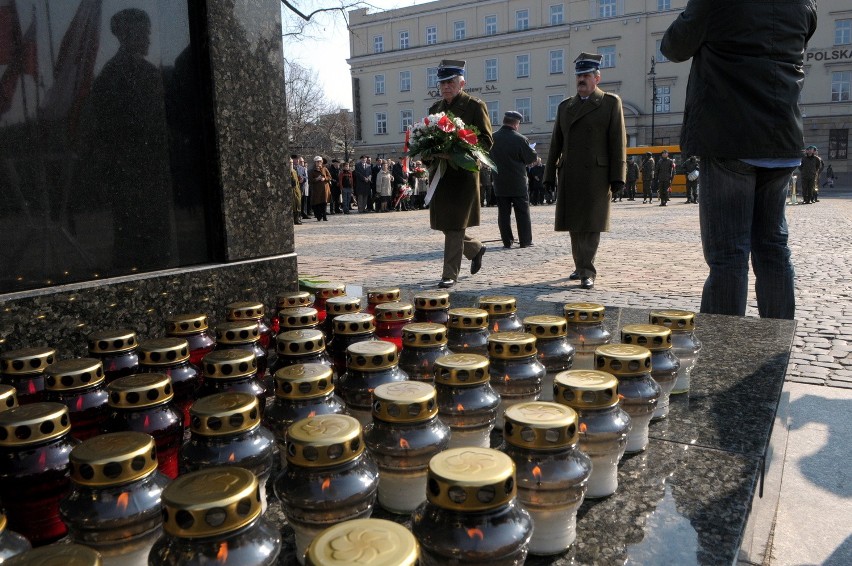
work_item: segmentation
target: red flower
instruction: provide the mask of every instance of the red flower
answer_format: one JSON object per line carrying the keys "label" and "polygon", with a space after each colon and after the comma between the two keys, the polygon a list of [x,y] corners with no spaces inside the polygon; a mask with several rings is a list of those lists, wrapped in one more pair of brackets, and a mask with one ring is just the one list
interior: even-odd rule
{"label": "red flower", "polygon": [[478,139],[475,133],[471,130],[465,129],[461,129],[458,133],[459,137],[466,142],[472,145],[476,145],[478,143]]}
{"label": "red flower", "polygon": [[430,122],[427,116],[423,120],[424,125],[428,125],[427,126],[431,123]]}
{"label": "red flower", "polygon": [[446,116],[442,116],[438,122],[438,128],[447,133],[455,131],[456,127],[452,120]]}

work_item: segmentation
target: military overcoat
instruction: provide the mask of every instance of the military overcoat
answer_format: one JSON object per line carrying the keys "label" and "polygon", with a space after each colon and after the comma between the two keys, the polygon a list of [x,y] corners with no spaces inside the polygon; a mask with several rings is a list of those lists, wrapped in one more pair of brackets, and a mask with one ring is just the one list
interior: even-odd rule
{"label": "military overcoat", "polygon": [[618,96],[596,88],[585,102],[577,94],[560,103],[552,135],[545,172],[544,183],[552,183],[558,187],[557,193],[555,231],[595,232],[608,231],[610,212],[610,183],[614,181],[624,182],[626,177],[626,134],[621,100]]}

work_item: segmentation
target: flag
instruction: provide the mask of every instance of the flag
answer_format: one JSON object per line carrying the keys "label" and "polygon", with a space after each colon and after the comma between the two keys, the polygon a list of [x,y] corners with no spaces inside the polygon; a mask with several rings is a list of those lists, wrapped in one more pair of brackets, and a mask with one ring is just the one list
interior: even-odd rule
{"label": "flag", "polygon": [[33,18],[27,30],[22,39],[20,54],[21,73],[29,75],[36,79],[38,75],[38,65],[36,23],[35,11],[33,8]]}
{"label": "flag", "polygon": [[[409,150],[410,132],[410,128],[406,128],[403,152],[407,154]],[[409,174],[409,158],[406,154],[402,161],[402,166],[404,173]]]}
{"label": "flag", "polygon": [[20,76],[20,66],[17,64],[9,64],[0,79],[0,115],[4,114],[11,108],[12,102]]}
{"label": "flag", "polygon": [[20,23],[16,7],[15,0],[0,0],[0,65],[9,65],[15,60],[21,40],[21,34]]}

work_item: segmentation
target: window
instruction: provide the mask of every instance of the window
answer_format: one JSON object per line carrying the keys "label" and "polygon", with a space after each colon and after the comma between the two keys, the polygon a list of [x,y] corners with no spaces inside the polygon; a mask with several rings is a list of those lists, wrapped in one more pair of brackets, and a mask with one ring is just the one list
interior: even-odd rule
{"label": "window", "polygon": [[453,23],[454,27],[454,40],[461,40],[465,39],[466,35],[465,21],[457,21]]}
{"label": "window", "polygon": [[656,88],[655,99],[656,97],[655,110],[656,113],[666,113],[670,112],[671,94],[671,86],[662,86]]}
{"label": "window", "polygon": [[657,10],[659,11],[663,11],[670,10],[671,8],[671,0],[657,0],[657,5],[658,3]]}
{"label": "window", "polygon": [[409,33],[407,30],[399,31],[399,49],[409,49]]}
{"label": "window", "polygon": [[550,25],[559,25],[564,23],[564,9],[562,4],[556,5],[550,5]]}
{"label": "window", "polygon": [[660,48],[662,39],[657,39],[655,46],[655,61],[659,63],[663,62],[667,62],[669,61],[661,52]]}
{"label": "window", "polygon": [[495,57],[491,59],[485,59],[485,82],[493,82],[498,80],[498,61]]}
{"label": "window", "polygon": [[437,44],[437,26],[428,26],[425,31],[426,39],[426,45],[432,45]]}
{"label": "window", "polygon": [[437,67],[431,67],[426,69],[426,82],[427,88],[433,88],[437,87]]}
{"label": "window", "polygon": [[852,43],[852,19],[844,19],[835,21],[835,32],[834,45],[847,45]]}
{"label": "window", "polygon": [[383,42],[383,36],[375,36],[374,39],[374,53],[380,53],[384,51]]}
{"label": "window", "polygon": [[413,110],[400,110],[400,116],[401,132],[404,132],[408,129],[413,125]]}
{"label": "window", "polygon": [[829,129],[829,138],[828,159],[833,159],[844,160],[848,159],[848,147],[849,129]]}
{"label": "window", "polygon": [[411,71],[400,71],[399,76],[399,84],[400,92],[407,92],[411,90]]}
{"label": "window", "polygon": [[493,125],[501,124],[500,108],[499,101],[490,101],[486,103],[491,123]]}
{"label": "window", "polygon": [[564,98],[562,95],[549,95],[548,98],[547,121],[555,121],[557,115],[558,107],[561,102]]}
{"label": "window", "polygon": [[387,134],[387,113],[375,113],[376,125],[376,134],[379,135]]}
{"label": "window", "polygon": [[485,24],[484,35],[495,35],[497,32],[497,15],[486,15],[485,18]]}
{"label": "window", "polygon": [[850,101],[850,88],[852,85],[852,71],[841,71],[839,72],[832,72],[831,97],[831,102],[843,102]]}
{"label": "window", "polygon": [[564,71],[564,51],[561,49],[557,50],[552,50],[549,52],[550,68],[550,74],[562,74]]}
{"label": "window", "polygon": [[598,54],[602,55],[601,68],[614,68],[616,65],[616,53],[615,46],[603,46],[598,48]]}
{"label": "window", "polygon": [[520,31],[525,30],[529,28],[529,11],[525,9],[516,11],[516,30]]}
{"label": "window", "polygon": [[531,98],[520,98],[515,100],[515,110],[522,114],[523,118],[522,122],[527,123],[531,122]]}
{"label": "window", "polygon": [[608,18],[613,17],[617,15],[617,0],[598,0],[598,14],[600,18]]}
{"label": "window", "polygon": [[381,95],[385,94],[385,78],[383,74],[375,75],[374,79],[375,89],[375,95]]}
{"label": "window", "polygon": [[524,78],[529,77],[530,71],[530,56],[527,54],[516,56],[516,78]]}

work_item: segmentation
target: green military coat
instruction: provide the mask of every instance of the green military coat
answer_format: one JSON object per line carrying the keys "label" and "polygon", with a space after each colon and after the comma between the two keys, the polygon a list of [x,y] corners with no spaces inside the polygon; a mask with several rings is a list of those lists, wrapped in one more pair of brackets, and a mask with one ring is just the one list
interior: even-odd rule
{"label": "green military coat", "polygon": [[[448,165],[439,182],[429,206],[431,229],[445,231],[462,230],[471,226],[478,226],[480,222],[480,197],[479,174],[461,169],[454,169]],[[443,99],[430,106],[429,113],[450,112],[469,126],[475,126],[479,131],[479,142],[487,154],[493,142],[491,126],[486,104],[462,91],[448,105]],[[430,179],[435,173],[434,162],[430,168]]]}
{"label": "green military coat", "polygon": [[584,102],[576,95],[561,102],[559,106],[550,145],[544,180],[557,186],[555,231],[590,232],[608,231],[610,212],[610,182],[626,180],[626,134],[621,101],[617,95],[606,93],[597,88]]}

